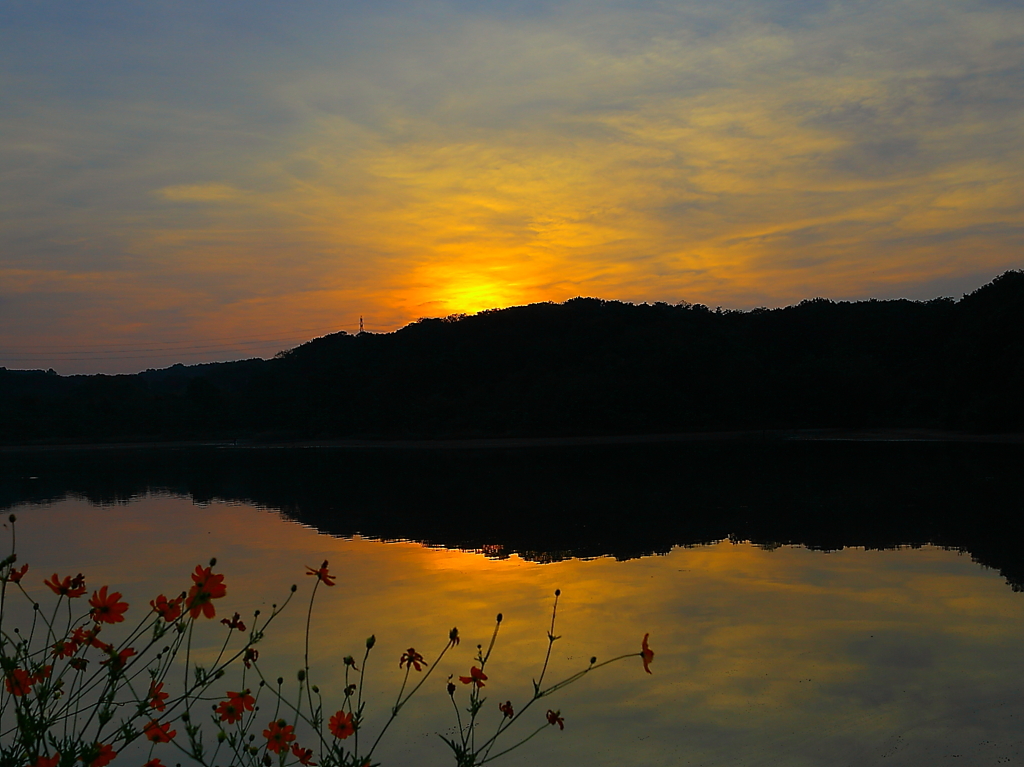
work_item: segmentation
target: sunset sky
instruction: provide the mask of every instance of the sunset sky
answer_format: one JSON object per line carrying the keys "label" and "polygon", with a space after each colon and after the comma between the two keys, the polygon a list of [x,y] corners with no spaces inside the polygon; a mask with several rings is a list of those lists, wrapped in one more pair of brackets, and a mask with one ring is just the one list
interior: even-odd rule
{"label": "sunset sky", "polygon": [[783,305],[818,295],[838,299],[959,296],[1024,262],[1024,5],[1011,1],[872,0],[841,2],[810,0],[403,0],[307,2],[5,2],[0,5],[0,366],[79,372],[130,372],[173,364],[263,356],[335,330],[387,332],[416,319],[583,295],[631,301],[688,301],[733,308]]}

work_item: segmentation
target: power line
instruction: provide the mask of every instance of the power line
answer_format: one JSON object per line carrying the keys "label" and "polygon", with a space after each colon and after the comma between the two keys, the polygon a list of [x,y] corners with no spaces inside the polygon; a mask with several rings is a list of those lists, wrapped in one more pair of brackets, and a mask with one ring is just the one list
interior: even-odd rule
{"label": "power line", "polygon": [[[83,354],[93,355],[86,357],[79,357],[73,359],[112,359],[143,358],[147,356],[159,356],[170,353],[183,355],[211,353],[217,350],[227,350],[246,345],[261,345],[284,342],[292,342],[309,340],[305,334],[268,339],[258,339],[225,343],[192,345],[179,348],[169,347],[160,348],[150,347],[136,348],[100,349],[93,351],[86,348],[52,351],[31,351],[14,348],[0,349],[0,357],[22,361],[40,358],[54,358],[63,357],[67,359],[64,355]],[[118,355],[127,352],[160,352],[156,355],[141,355],[137,357],[111,357],[107,355]],[[7,357],[8,354],[29,355],[17,357]]]}
{"label": "power line", "polygon": [[[337,327],[327,329],[317,328],[297,329],[287,336],[265,339],[249,339],[243,336],[222,338],[206,339],[217,343],[206,345],[196,345],[188,341],[156,341],[122,342],[118,347],[151,346],[158,345],[162,347],[169,346],[183,346],[187,348],[203,348],[215,346],[246,343],[251,344],[267,343],[304,337],[298,334],[309,333],[323,335],[338,332]],[[157,349],[131,349],[127,348],[103,349],[109,344],[80,344],[73,347],[68,353],[83,353],[89,349],[96,348],[96,353],[130,351],[145,351]],[[41,352],[36,350],[67,349],[67,345],[32,345],[30,352],[29,348],[5,347],[15,353],[63,353],[59,351],[49,351]]]}
{"label": "power line", "polygon": [[[169,353],[155,354],[99,357],[64,357],[52,360],[56,362],[79,361],[87,361],[102,362],[110,360],[121,360],[140,359],[167,358]],[[0,355],[0,362],[16,361],[25,362],[45,362],[49,359],[45,357],[39,358],[31,358],[9,357]],[[174,352],[174,357],[188,357],[218,354],[216,350],[208,350],[199,352]]]}

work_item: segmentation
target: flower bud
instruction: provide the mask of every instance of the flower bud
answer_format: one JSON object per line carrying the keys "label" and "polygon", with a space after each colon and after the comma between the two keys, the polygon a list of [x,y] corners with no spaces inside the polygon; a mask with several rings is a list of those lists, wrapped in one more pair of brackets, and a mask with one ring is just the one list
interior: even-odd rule
{"label": "flower bud", "polygon": [[371,635],[366,641],[366,648],[371,650],[374,646],[376,641],[375,635]]}
{"label": "flower bud", "polygon": [[503,619],[503,615],[502,613],[498,613],[496,617],[496,621],[497,623],[501,623]]}
{"label": "flower bud", "polygon": [[561,593],[560,589],[556,589],[554,593],[556,597],[559,597]]}
{"label": "flower bud", "polygon": [[295,593],[297,590],[297,585],[295,584],[293,584],[290,589],[292,593]]}
{"label": "flower bud", "polygon": [[212,567],[216,566],[218,560],[214,557],[209,560],[209,566]]}
{"label": "flower bud", "polygon": [[297,677],[299,682],[304,682],[306,677],[306,674],[304,669],[300,669],[297,673]]}

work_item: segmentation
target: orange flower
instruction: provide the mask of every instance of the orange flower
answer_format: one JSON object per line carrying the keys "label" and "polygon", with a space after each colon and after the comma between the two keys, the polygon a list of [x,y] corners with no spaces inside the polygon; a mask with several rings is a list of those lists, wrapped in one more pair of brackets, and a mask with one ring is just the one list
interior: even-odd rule
{"label": "orange flower", "polygon": [[168,601],[167,597],[161,594],[155,600],[151,600],[150,604],[156,613],[167,622],[171,622],[178,618],[181,614],[181,609],[182,597],[177,597]]}
{"label": "orange flower", "polygon": [[328,571],[328,561],[324,560],[320,568],[318,569],[307,566],[307,575],[313,575],[317,576],[318,580],[328,586],[334,586],[336,576],[331,575]]}
{"label": "orange flower", "polygon": [[155,743],[166,743],[171,741],[176,735],[176,730],[170,730],[170,722],[161,724],[156,720],[152,720],[143,728],[143,733],[147,739]]}
{"label": "orange flower", "polygon": [[57,767],[61,756],[60,752],[56,752],[53,757],[47,757],[40,755],[36,760],[31,767]]}
{"label": "orange flower", "polygon": [[514,712],[513,707],[510,701],[506,701],[505,703],[499,705],[499,709],[502,713],[504,717],[509,718],[514,718]]}
{"label": "orange flower", "polygon": [[52,665],[45,665],[37,668],[39,669],[31,675],[31,681],[33,684],[38,683],[50,678],[52,671]]}
{"label": "orange flower", "polygon": [[240,619],[240,614],[236,611],[230,620],[225,618],[221,620],[221,624],[227,625],[229,629],[236,629],[240,631],[245,631],[246,627],[244,623]]}
{"label": "orange flower", "polygon": [[77,645],[88,645],[103,650],[109,649],[109,645],[96,638],[102,627],[98,624],[94,624],[92,628],[87,630],[83,627],[79,627],[75,629],[70,640]]}
{"label": "orange flower", "polygon": [[48,586],[53,592],[60,596],[66,596],[70,598],[74,598],[81,597],[86,591],[84,576],[80,574],[73,579],[67,575],[61,580],[55,572],[50,579],[44,580],[44,584]]}
{"label": "orange flower", "polygon": [[475,684],[477,688],[481,688],[486,685],[484,683],[488,678],[486,674],[479,667],[473,666],[470,672],[470,676],[460,676],[459,679],[464,684]]}
{"label": "orange flower", "polygon": [[190,589],[186,601],[186,607],[189,611],[192,618],[197,619],[201,614],[208,618],[213,618],[216,613],[211,600],[226,596],[226,587],[223,583],[224,576],[220,574],[213,574],[210,567],[203,568],[197,565],[192,577],[194,584]]}
{"label": "orange flower", "polygon": [[269,724],[268,729],[264,730],[263,734],[268,740],[267,748],[272,751],[279,754],[283,751],[287,750],[288,744],[295,740],[294,729],[293,725],[287,725],[283,719],[281,720],[273,721]]}
{"label": "orange flower", "polygon": [[404,665],[414,667],[416,671],[422,671],[422,665],[425,661],[422,655],[418,653],[415,649],[410,647],[400,658],[400,668]]}
{"label": "orange flower", "polygon": [[114,751],[111,745],[105,744],[101,744],[96,742],[90,750],[92,753],[92,759],[87,756],[83,756],[83,762],[90,767],[105,767],[117,756],[117,752]]}
{"label": "orange flower", "polygon": [[157,683],[155,681],[151,682],[149,691],[147,696],[148,702],[150,707],[158,711],[164,711],[166,707],[164,701],[168,699],[169,695],[162,691],[163,683]]}
{"label": "orange flower", "polygon": [[107,593],[107,586],[103,586],[98,592],[94,592],[88,603],[92,606],[90,616],[97,622],[115,623],[124,621],[123,615],[129,607],[127,603],[119,601],[122,595],[118,592]]}
{"label": "orange flower", "polygon": [[79,648],[79,645],[70,639],[65,640],[59,640],[51,647],[51,653],[54,658],[65,658],[73,656]]}
{"label": "orange flower", "polygon": [[[19,583],[27,572],[29,568],[29,564],[25,564],[19,569],[12,568],[7,579],[8,580],[13,583]],[[40,757],[41,760],[44,757]]]}
{"label": "orange flower", "polygon": [[648,641],[649,633],[644,636],[642,643],[642,650],[641,655],[645,671],[650,674],[653,673],[650,671],[649,664],[653,661],[654,653],[648,646]]}
{"label": "orange flower", "polygon": [[300,764],[310,767],[315,767],[317,763],[311,761],[313,754],[312,749],[303,749],[296,743],[294,743],[291,750],[292,754],[298,758]]}
{"label": "orange flower", "polygon": [[227,694],[229,699],[220,703],[216,709],[216,712],[220,717],[222,721],[226,721],[230,724],[241,720],[245,711],[250,711],[254,710],[255,699],[249,693],[248,689],[241,692],[234,692],[228,691]]}
{"label": "orange flower", "polygon": [[345,739],[354,734],[356,729],[352,714],[341,711],[337,711],[329,720],[329,730],[337,739]]}
{"label": "orange flower", "polygon": [[31,686],[35,681],[31,675],[22,669],[15,668],[7,673],[5,680],[5,686],[8,692],[15,696],[20,696],[28,694],[31,690]]}
{"label": "orange flower", "polygon": [[553,711],[549,709],[546,714],[547,720],[550,725],[559,725],[560,730],[564,730],[564,719],[560,715],[560,711]]}

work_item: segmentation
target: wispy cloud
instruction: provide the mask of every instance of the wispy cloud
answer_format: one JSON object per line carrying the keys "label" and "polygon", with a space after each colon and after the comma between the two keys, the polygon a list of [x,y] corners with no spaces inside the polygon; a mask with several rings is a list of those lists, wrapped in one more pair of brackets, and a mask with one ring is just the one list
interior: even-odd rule
{"label": "wispy cloud", "polygon": [[[196,335],[251,322],[309,324],[307,318],[331,316],[350,326],[364,313],[376,330],[396,327],[430,308],[439,314],[586,294],[631,300],[688,300],[732,306],[785,303],[811,294],[850,298],[936,292],[962,278],[1019,267],[1024,208],[1024,148],[1018,139],[1024,111],[1024,12],[1012,4],[918,1],[843,3],[741,1],[715,4],[638,2],[434,3],[209,6],[185,3],[174,10],[97,2],[56,19],[31,4],[11,3],[2,13],[0,76],[9,106],[0,117],[0,164],[5,193],[0,200],[0,267],[60,274],[117,274],[121,303],[140,334],[163,331],[142,296],[165,290]],[[19,324],[40,334],[85,333],[54,318],[41,292],[37,303],[19,301]]]}

